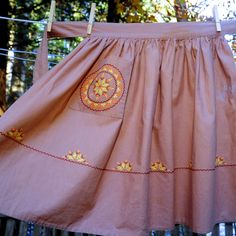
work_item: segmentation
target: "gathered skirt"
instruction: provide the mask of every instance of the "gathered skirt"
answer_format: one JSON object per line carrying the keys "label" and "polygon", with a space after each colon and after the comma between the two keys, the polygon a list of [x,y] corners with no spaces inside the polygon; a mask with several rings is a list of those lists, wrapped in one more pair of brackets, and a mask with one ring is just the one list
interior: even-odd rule
{"label": "gathered skirt", "polygon": [[8,109],[0,119],[0,213],[23,220],[71,231],[116,236],[145,236],[151,230],[172,229],[175,224],[187,224],[194,232],[203,233],[211,231],[217,222],[236,222],[236,68],[231,50],[223,35],[227,33],[236,33],[236,21],[222,22],[222,32],[216,32],[215,23],[175,23],[139,24],[95,23],[91,34],[57,65],[48,71],[47,66],[47,38],[85,36],[87,23],[77,22],[55,22],[50,33],[45,32],[35,67],[34,85]]}

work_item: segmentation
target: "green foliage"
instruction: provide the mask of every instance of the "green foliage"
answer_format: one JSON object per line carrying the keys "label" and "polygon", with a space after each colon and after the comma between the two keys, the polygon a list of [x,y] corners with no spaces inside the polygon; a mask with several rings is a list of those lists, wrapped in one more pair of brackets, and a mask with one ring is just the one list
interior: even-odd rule
{"label": "green foliage", "polygon": [[[40,24],[33,24],[9,22],[10,39],[9,48],[17,50],[33,52],[37,52],[44,30],[44,26]],[[11,104],[32,85],[33,70],[34,64],[32,61],[10,60],[11,70],[8,76],[7,83],[7,101],[9,105]],[[49,16],[50,5],[51,1],[49,0],[28,0],[24,1],[16,0],[10,0],[10,9],[9,16],[15,18],[27,19],[39,21],[46,21]],[[69,1],[62,0],[57,1],[56,12],[56,20],[60,21],[64,21],[68,20],[73,21],[87,21],[89,17],[90,7],[92,1]],[[60,61],[63,57],[73,50],[81,41],[81,38],[76,38],[74,39],[59,40],[55,39],[49,41],[49,66],[50,68]],[[106,21],[107,1],[95,1],[97,4],[96,21]],[[15,53],[15,56],[19,57],[23,57],[30,60],[35,60],[37,55],[31,54],[19,54]]]}

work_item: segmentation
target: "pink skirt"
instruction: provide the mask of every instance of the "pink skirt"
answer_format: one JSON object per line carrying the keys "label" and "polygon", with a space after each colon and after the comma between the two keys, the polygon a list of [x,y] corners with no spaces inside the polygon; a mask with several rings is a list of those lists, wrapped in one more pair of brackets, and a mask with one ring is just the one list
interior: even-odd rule
{"label": "pink skirt", "polygon": [[0,119],[0,213],[23,220],[72,231],[115,236],[145,236],[151,230],[172,229],[176,223],[188,225],[194,232],[203,233],[211,231],[215,223],[236,221],[236,68],[231,50],[224,38],[224,33],[236,33],[236,21],[221,22],[222,29],[220,33],[216,32],[215,23],[182,23],[136,24],[95,23],[91,37],[86,38],[79,46],[51,70],[47,72],[47,38],[85,36],[87,23],[71,22],[55,22],[51,33],[45,33],[37,60],[34,77],[34,85],[19,99],[10,108]]}

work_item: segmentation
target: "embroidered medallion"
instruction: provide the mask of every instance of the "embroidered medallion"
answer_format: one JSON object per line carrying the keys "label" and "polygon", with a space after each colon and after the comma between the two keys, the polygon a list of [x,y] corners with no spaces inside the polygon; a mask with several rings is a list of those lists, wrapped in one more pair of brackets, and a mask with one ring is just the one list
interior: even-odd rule
{"label": "embroidered medallion", "polygon": [[20,142],[23,141],[23,137],[24,137],[23,131],[22,129],[18,129],[12,128],[11,130],[7,132],[7,135],[12,138]]}
{"label": "embroidered medallion", "polygon": [[128,172],[132,171],[132,166],[130,162],[126,161],[122,162],[118,162],[116,168],[115,169],[119,171],[127,171],[125,172],[129,171]]}
{"label": "embroidered medallion", "polygon": [[119,70],[111,64],[106,64],[99,69],[99,70],[85,78],[81,86],[80,93],[80,97],[83,104],[88,108],[95,111],[103,111],[111,108],[117,104],[120,100],[124,92],[125,85],[124,80]]}

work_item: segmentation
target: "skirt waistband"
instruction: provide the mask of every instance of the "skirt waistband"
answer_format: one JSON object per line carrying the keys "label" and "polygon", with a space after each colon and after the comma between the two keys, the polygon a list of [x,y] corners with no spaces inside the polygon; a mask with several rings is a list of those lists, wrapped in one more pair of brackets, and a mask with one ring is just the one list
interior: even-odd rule
{"label": "skirt waistband", "polygon": [[[216,26],[214,22],[193,22],[171,23],[99,23],[94,23],[92,30],[92,33],[90,37],[119,38],[126,38],[134,40],[139,39],[158,39],[163,40],[172,38],[173,39],[186,39],[195,38],[203,36],[211,37],[215,37],[226,34],[236,33],[236,20],[234,21],[225,21],[221,22],[222,32],[216,32]],[[53,22],[52,28],[51,32],[47,32],[47,29],[45,29],[44,34],[37,56],[34,71],[34,81],[38,80],[42,76],[48,71],[48,39],[53,38],[67,38],[80,36],[83,37],[87,37],[87,30],[88,22]]]}
{"label": "skirt waistband", "polygon": [[[170,38],[179,39],[185,39],[194,37],[209,36],[216,36],[220,34],[227,34],[236,33],[236,20],[230,21],[222,21],[221,24],[222,31],[217,33],[215,22],[189,22],[167,23],[97,23],[95,22],[93,26],[92,31],[91,37],[105,37],[128,38],[151,38],[166,39]],[[59,37],[74,37],[78,36],[87,37],[87,22],[54,22],[52,27],[52,31],[48,33],[48,38]]]}

